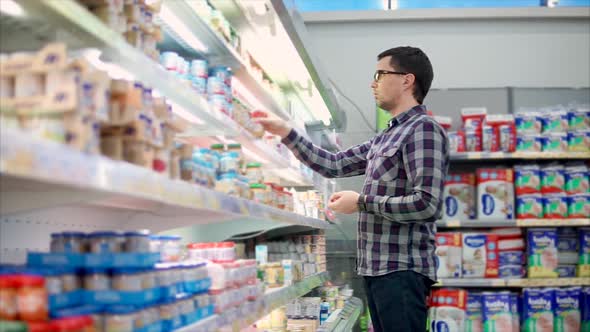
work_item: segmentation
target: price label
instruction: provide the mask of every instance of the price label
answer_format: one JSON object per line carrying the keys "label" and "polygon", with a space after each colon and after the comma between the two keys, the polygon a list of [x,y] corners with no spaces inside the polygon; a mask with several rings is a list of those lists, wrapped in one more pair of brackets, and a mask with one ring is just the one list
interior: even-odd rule
{"label": "price label", "polygon": [[503,287],[507,284],[506,283],[504,280],[500,279],[494,279],[492,280],[491,281],[491,285],[495,287]]}
{"label": "price label", "polygon": [[447,227],[451,227],[455,228],[460,227],[461,223],[461,221],[459,220],[451,220],[446,222]]}

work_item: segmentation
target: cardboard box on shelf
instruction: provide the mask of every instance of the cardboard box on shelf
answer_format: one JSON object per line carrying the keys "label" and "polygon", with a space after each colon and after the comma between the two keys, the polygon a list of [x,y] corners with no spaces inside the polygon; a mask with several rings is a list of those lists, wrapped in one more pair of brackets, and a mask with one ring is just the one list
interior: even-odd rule
{"label": "cardboard box on shelf", "polygon": [[123,160],[123,136],[102,136],[100,144],[101,148],[101,154],[115,160]]}
{"label": "cardboard box on shelf", "polygon": [[37,52],[28,53],[15,53],[0,61],[0,76],[13,76],[25,73],[44,73],[48,71],[61,70],[65,69],[68,63],[66,45],[63,43],[50,43]]}
{"label": "cardboard box on shelf", "polygon": [[123,156],[124,160],[134,164],[148,168],[152,168],[155,155],[155,150],[149,143],[145,142],[127,139],[124,139],[123,144]]}

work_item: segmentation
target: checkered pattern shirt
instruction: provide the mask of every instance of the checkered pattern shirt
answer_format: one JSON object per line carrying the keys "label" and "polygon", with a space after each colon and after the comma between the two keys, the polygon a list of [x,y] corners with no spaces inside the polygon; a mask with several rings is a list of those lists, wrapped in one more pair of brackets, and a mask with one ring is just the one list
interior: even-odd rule
{"label": "checkered pattern shirt", "polygon": [[316,146],[293,130],[283,140],[297,158],[315,171],[328,178],[362,175],[366,176],[358,204],[359,208],[357,251],[357,270],[360,275],[377,276],[397,271],[409,270],[415,271],[436,281],[435,239],[436,228],[435,222],[441,215],[443,185],[449,162],[448,139],[443,128],[433,119],[427,115],[425,106],[419,105],[393,118],[389,123],[389,127],[367,142],[337,153],[331,153]]}

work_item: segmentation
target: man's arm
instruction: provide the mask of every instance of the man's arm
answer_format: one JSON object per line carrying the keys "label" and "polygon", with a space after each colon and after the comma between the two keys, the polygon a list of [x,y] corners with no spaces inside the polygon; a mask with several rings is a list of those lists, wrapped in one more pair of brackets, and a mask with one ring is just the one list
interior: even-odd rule
{"label": "man's arm", "polygon": [[435,221],[438,216],[439,204],[442,194],[443,187],[448,165],[448,147],[447,136],[440,127],[429,121],[421,124],[416,128],[403,149],[404,165],[408,178],[413,184],[413,189],[410,194],[398,197],[371,195],[360,195],[358,200],[359,210],[381,216],[388,220],[402,223]]}
{"label": "man's arm", "polygon": [[364,143],[336,153],[333,153],[316,146],[304,137],[300,135],[292,128],[289,133],[282,141],[294,154],[300,161],[315,171],[328,178],[343,177],[361,175],[365,173],[367,162],[367,154],[373,141],[368,141]]}

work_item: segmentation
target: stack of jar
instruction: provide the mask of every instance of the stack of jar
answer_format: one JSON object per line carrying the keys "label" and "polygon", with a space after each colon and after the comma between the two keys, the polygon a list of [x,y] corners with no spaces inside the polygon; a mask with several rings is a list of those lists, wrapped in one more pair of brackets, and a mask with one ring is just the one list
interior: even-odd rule
{"label": "stack of jar", "polygon": [[207,270],[212,280],[212,284],[209,293],[217,313],[239,306],[247,301],[255,301],[263,293],[264,289],[263,284],[257,281],[257,273],[255,260],[236,260],[235,242],[221,242],[217,243],[192,243],[187,246],[190,261],[207,261]]}
{"label": "stack of jar", "polygon": [[123,34],[129,44],[145,53],[145,54],[156,61],[159,57],[159,53],[156,46],[162,39],[162,32],[160,26],[156,25],[155,18],[160,10],[160,5],[161,1],[144,1],[140,2],[128,1],[107,1],[81,0],[80,2],[88,7],[91,12],[105,24],[110,28],[118,33]]}

